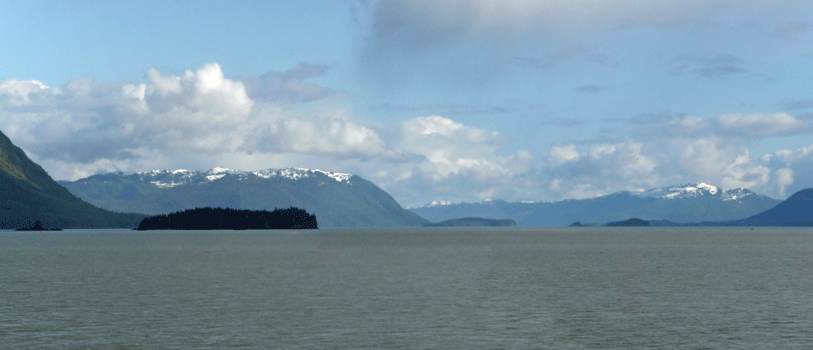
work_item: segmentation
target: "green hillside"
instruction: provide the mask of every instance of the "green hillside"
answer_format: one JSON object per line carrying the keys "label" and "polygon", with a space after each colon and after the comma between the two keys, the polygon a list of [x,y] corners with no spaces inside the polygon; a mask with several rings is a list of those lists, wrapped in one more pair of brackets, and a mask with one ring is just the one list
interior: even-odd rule
{"label": "green hillside", "polygon": [[14,144],[0,131],[0,229],[11,229],[28,226],[37,220],[41,221],[44,227],[77,228],[117,228],[134,227],[146,216],[139,214],[123,214],[111,212],[95,207],[76,197],[54,181],[41,167],[30,160],[22,150]]}

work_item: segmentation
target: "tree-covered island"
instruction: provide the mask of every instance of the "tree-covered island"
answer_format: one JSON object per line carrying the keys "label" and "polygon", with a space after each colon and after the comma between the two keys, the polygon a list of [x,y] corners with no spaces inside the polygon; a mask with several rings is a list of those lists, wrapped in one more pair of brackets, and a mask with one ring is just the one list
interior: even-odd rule
{"label": "tree-covered island", "polygon": [[285,209],[276,209],[270,212],[263,210],[242,210],[205,207],[187,210],[164,215],[158,215],[145,218],[135,230],[236,230],[259,229],[318,229],[316,216],[298,208],[292,207]]}

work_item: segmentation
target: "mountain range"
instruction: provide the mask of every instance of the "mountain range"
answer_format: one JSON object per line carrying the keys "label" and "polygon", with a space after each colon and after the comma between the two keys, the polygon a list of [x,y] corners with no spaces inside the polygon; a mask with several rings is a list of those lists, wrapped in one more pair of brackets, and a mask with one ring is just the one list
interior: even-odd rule
{"label": "mountain range", "polygon": [[498,200],[475,203],[451,203],[435,202],[426,206],[409,210],[431,221],[440,221],[464,217],[479,217],[493,219],[511,219],[516,221],[518,226],[567,226],[575,222],[587,224],[594,223],[601,224],[633,218],[641,218],[649,220],[666,220],[677,223],[687,223],[709,221],[729,221],[751,216],[773,208],[782,201],[758,194],[746,189],[737,189],[723,190],[715,186],[701,183],[658,188],[643,192],[624,191],[594,198],[578,200],[567,200],[556,202],[509,202]]}
{"label": "mountain range", "polygon": [[79,197],[97,206],[111,210],[143,213],[152,215],[163,214],[201,207],[217,207],[237,209],[270,210],[294,206],[316,215],[320,227],[376,227],[423,226],[430,223],[418,215],[404,209],[388,194],[367,180],[350,174],[298,168],[270,169],[249,172],[217,167],[205,172],[189,170],[155,170],[130,174],[118,172],[92,176],[75,181],[64,181],[58,182]]}
{"label": "mountain range", "polygon": [[44,228],[111,228],[134,227],[146,216],[138,214],[124,214],[107,211],[94,206],[78,198],[57,183],[38,165],[29,159],[23,150],[13,144],[4,134],[0,132],[0,202],[0,229],[32,227],[38,220]]}
{"label": "mountain range", "polygon": [[522,202],[488,201],[480,203],[436,203],[420,208],[405,210],[388,194],[365,179],[349,174],[297,168],[271,169],[249,172],[218,168],[205,172],[186,170],[157,170],[126,175],[120,172],[92,176],[81,180],[56,182],[38,165],[32,161],[0,131],[0,229],[30,227],[39,221],[44,228],[89,228],[134,227],[149,214],[163,214],[201,207],[265,210],[295,206],[316,214],[321,227],[374,227],[425,226],[433,222],[452,220],[444,225],[493,224],[484,219],[505,220],[503,224],[522,226],[566,226],[575,222],[589,224],[615,222],[636,218],[657,225],[772,226],[813,226],[813,188],[798,192],[782,202],[744,189],[723,190],[715,186],[699,183],[653,189],[645,192],[620,192],[590,199],[549,202]]}

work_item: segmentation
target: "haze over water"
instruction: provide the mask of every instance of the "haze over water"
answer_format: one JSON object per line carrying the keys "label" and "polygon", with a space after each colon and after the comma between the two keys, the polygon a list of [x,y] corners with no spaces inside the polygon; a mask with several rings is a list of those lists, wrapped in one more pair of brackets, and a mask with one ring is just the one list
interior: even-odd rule
{"label": "haze over water", "polygon": [[137,232],[122,230],[73,230],[39,233],[0,232],[0,348],[122,348],[439,349],[588,349],[707,348],[800,349],[813,347],[813,269],[813,237],[809,229],[739,228],[647,228],[625,229],[591,228],[513,228],[509,229],[418,229],[287,231],[207,231]]}

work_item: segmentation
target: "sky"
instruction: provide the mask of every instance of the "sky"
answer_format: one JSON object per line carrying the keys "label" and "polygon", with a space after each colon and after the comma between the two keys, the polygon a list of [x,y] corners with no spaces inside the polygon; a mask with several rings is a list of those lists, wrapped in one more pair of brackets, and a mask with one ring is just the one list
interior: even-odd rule
{"label": "sky", "polygon": [[813,2],[805,0],[707,0],[685,1],[632,0],[194,1],[0,1],[0,130],[57,180],[75,180],[95,174],[118,171],[130,173],[159,169],[208,170],[217,166],[248,171],[272,168],[298,167],[356,174],[377,184],[404,206],[422,206],[433,201],[476,202],[492,199],[512,201],[551,201],[588,198],[625,190],[636,191],[671,185],[702,182],[725,188],[746,188],[781,200],[813,184]]}

